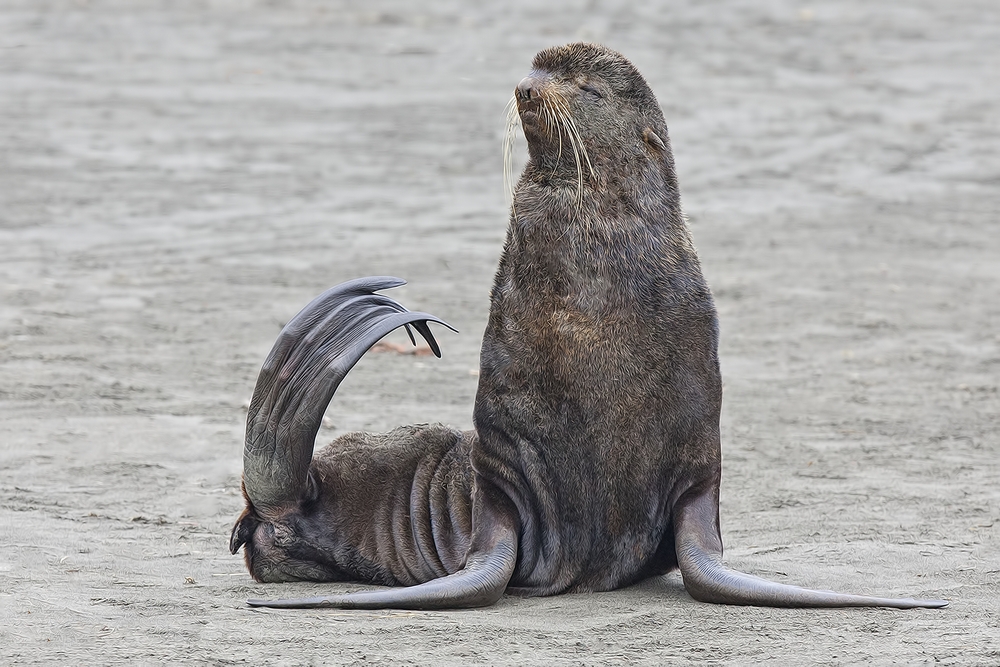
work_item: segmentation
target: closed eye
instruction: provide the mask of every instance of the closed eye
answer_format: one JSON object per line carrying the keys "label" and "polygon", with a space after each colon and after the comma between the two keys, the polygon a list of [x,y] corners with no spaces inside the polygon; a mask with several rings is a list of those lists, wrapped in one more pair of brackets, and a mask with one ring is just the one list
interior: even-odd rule
{"label": "closed eye", "polygon": [[598,89],[588,84],[580,84],[580,89],[598,99],[604,98],[603,96],[598,90]]}

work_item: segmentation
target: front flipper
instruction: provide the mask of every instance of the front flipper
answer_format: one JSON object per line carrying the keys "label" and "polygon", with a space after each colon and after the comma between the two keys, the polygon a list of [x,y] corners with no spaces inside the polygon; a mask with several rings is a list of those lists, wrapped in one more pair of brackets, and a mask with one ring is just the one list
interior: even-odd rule
{"label": "front flipper", "polygon": [[728,568],[722,562],[722,545],[718,527],[718,484],[688,492],[679,502],[675,512],[675,546],[678,563],[686,589],[693,598],[700,601],[721,604],[799,608],[815,607],[824,608],[846,607],[937,608],[947,606],[948,602],[943,600],[895,599],[854,595],[809,589],[773,582]]}
{"label": "front flipper", "polygon": [[503,594],[514,571],[517,557],[518,537],[516,515],[510,502],[497,490],[478,478],[473,503],[473,537],[465,566],[453,574],[410,587],[306,598],[274,600],[251,599],[246,602],[254,607],[289,608],[307,608],[328,607],[344,609],[418,609],[422,610],[482,607],[495,603]]}

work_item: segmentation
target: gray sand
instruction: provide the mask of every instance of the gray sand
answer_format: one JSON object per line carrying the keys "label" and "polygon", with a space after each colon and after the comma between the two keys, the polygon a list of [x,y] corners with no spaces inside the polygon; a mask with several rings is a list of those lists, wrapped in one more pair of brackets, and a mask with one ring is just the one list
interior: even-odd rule
{"label": "gray sand", "polygon": [[[0,17],[0,663],[545,664],[1000,664],[1000,86],[1000,10],[994,1],[900,3],[677,2],[641,11],[624,3],[507,2],[485,9],[458,2],[77,2],[3,1]],[[388,273],[411,281],[395,298],[449,320],[462,334],[441,333],[443,360],[381,352],[365,358],[335,397],[321,441],[346,431],[433,420],[469,428],[489,287],[506,225],[500,156],[504,105],[538,49],[576,39],[599,40],[626,53],[648,78],[667,116],[692,231],[721,313],[724,382],[722,527],[731,565],[781,581],[865,593],[949,598],[947,610],[780,610],[714,606],[691,601],[675,575],[614,593],[505,600],[491,609],[445,613],[251,610],[246,597],[304,595],[356,586],[256,585],[226,544],[238,511],[243,420],[257,370],[282,323],[321,290],[352,277]]]}

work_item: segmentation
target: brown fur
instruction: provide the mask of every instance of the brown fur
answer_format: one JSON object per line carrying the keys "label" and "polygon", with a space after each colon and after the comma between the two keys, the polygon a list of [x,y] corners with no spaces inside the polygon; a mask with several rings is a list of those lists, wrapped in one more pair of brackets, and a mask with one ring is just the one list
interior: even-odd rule
{"label": "brown fur", "polygon": [[385,434],[351,433],[341,436],[315,455],[310,468],[310,492],[284,511],[263,513],[254,507],[244,491],[248,506],[235,525],[231,547],[234,553],[242,543],[248,571],[259,581],[362,581],[384,585],[411,585],[443,576],[463,566],[471,529],[471,475],[469,451],[475,432],[462,433],[440,425],[418,425],[397,428]]}
{"label": "brown fur", "polygon": [[[693,486],[717,483],[720,472],[718,417],[721,401],[715,309],[679,208],[673,161],[668,148],[666,126],[654,96],[633,66],[618,54],[593,45],[571,45],[541,52],[535,59],[531,76],[519,87],[519,105],[531,158],[515,191],[514,211],[493,289],[490,318],[484,338],[474,420],[481,440],[472,457],[477,473],[503,489],[517,505],[522,538],[512,585],[529,594],[611,589],[675,567],[671,508]],[[572,117],[593,168],[580,191],[574,154],[534,109],[545,109],[552,98]]]}
{"label": "brown fur", "polygon": [[[316,406],[302,418],[285,418],[282,378],[296,378],[292,397],[310,396],[309,382],[322,380],[327,368],[337,369],[321,397],[327,402],[341,376],[375,340],[363,309],[346,317],[343,333],[345,356],[324,357],[324,336],[336,333],[341,311],[307,307],[268,361],[291,354],[286,370],[263,373],[252,405],[279,406],[254,418],[247,447],[268,517],[251,508],[234,530],[233,550],[246,541],[248,566],[258,579],[349,578],[384,584],[419,584],[409,588],[249,604],[285,607],[442,608],[491,604],[506,591],[529,595],[608,590],[679,567],[691,596],[709,602],[787,606],[944,606],[944,601],[872,598],[801,589],[738,573],[723,566],[718,504],[721,467],[719,424],[722,392],[717,354],[718,328],[714,304],[681,213],[676,176],[664,118],[648,85],[630,62],[610,49],[586,43],[540,51],[515,96],[531,157],[514,191],[510,225],[493,287],[474,412],[475,432],[461,434],[442,427],[411,427],[380,436],[357,434],[343,437],[313,461],[306,476],[299,464],[317,429]],[[313,423],[313,430],[289,428],[301,444],[280,446],[291,438],[269,431],[270,423]],[[273,485],[260,457],[277,443],[276,477],[294,481]],[[312,321],[321,322],[297,350],[293,344]],[[409,314],[415,327],[432,316]],[[360,291],[354,283],[330,296]],[[365,278],[366,286],[399,284]]]}

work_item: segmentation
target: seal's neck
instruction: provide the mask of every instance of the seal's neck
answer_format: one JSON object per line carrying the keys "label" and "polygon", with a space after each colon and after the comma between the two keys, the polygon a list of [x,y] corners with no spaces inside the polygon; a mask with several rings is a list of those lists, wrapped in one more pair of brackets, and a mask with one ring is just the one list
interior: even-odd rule
{"label": "seal's neck", "polygon": [[[596,241],[606,238],[609,243],[628,243],[649,234],[667,237],[676,235],[687,236],[672,161],[665,164],[646,159],[637,159],[625,168],[598,159],[593,169],[580,176],[563,168],[551,171],[546,164],[528,163],[515,190],[511,219],[513,232],[533,236],[535,242],[591,238]],[[637,235],[633,238],[620,238],[616,241],[610,238],[626,231]]]}

